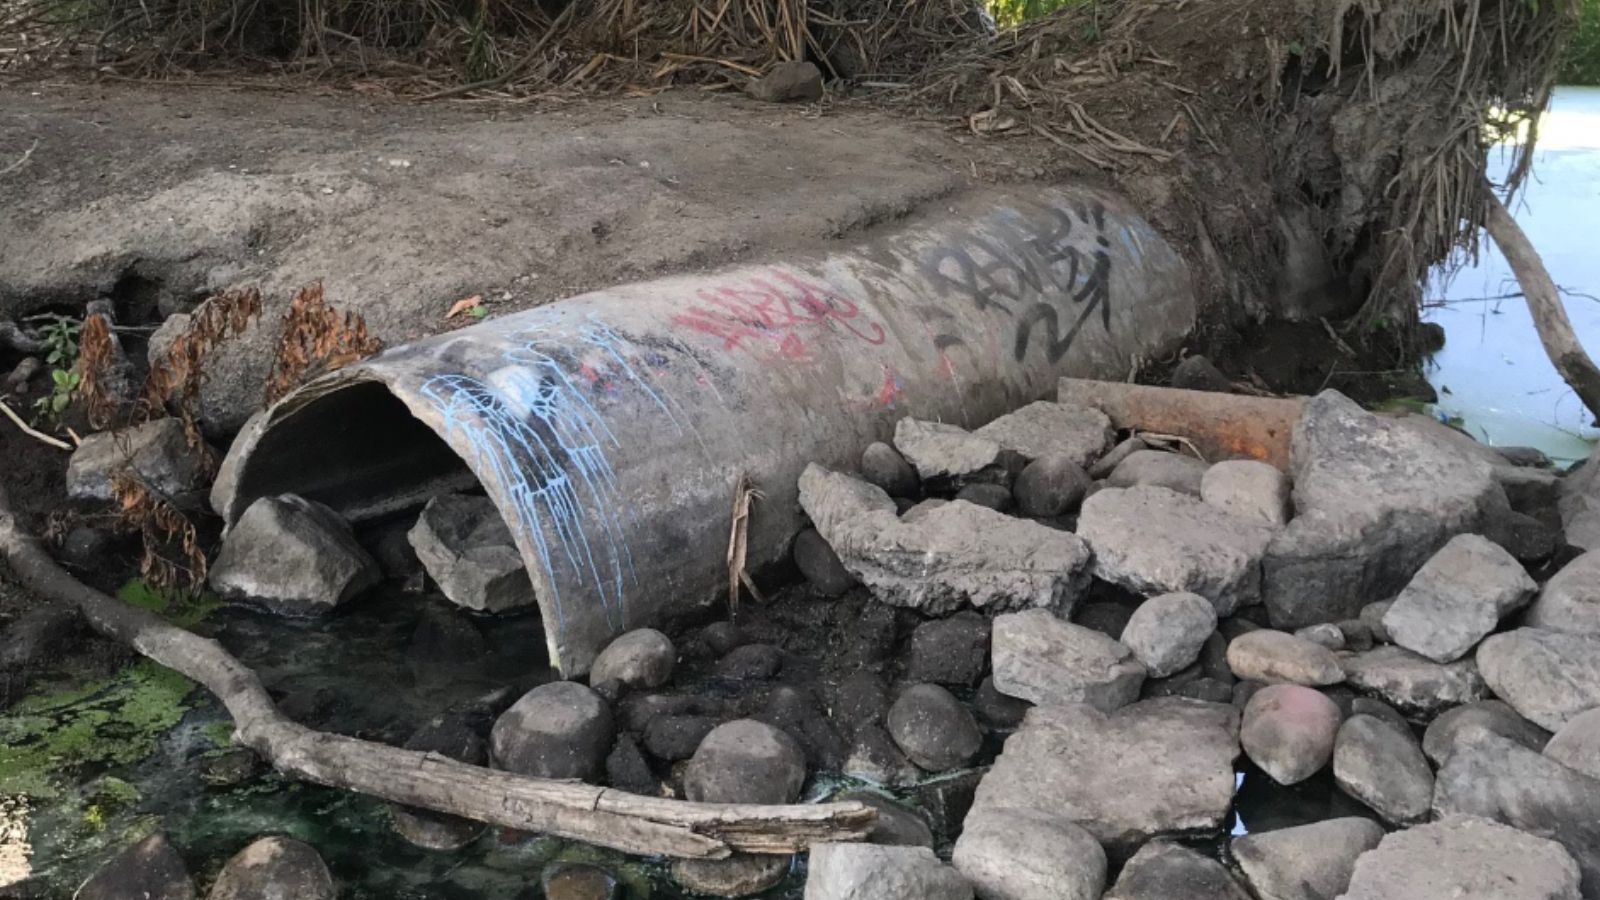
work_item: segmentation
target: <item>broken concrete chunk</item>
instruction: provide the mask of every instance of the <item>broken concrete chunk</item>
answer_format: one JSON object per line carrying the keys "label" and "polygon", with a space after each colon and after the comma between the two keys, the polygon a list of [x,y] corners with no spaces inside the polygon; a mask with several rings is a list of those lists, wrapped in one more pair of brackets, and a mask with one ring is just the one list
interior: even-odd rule
{"label": "broken concrete chunk", "polygon": [[1547,582],[1527,614],[1525,621],[1527,625],[1551,630],[1600,635],[1600,547],[1585,553],[1569,563]]}
{"label": "broken concrete chunk", "polygon": [[1578,714],[1600,705],[1600,635],[1573,634],[1534,628],[1522,628],[1514,631],[1493,635],[1481,644],[1475,657],[1483,678],[1495,694],[1523,716],[1548,731],[1558,731]]}
{"label": "broken concrete chunk", "polygon": [[1078,524],[1078,533],[1094,551],[1094,572],[1098,577],[1137,593],[1149,595],[1176,592],[1193,592],[1212,602],[1219,616],[1231,615],[1238,607],[1259,601],[1261,561],[1275,530],[1263,523],[1236,517],[1197,499],[1160,487],[1141,486],[1125,489],[1103,489],[1084,501]]}
{"label": "broken concrete chunk", "polygon": [[1203,478],[1209,466],[1203,461],[1176,453],[1157,450],[1135,450],[1120,462],[1106,478],[1111,487],[1132,487],[1142,485],[1162,487],[1197,497],[1201,496]]}
{"label": "broken concrete chunk", "polygon": [[974,435],[995,441],[1003,448],[1012,450],[1030,460],[1056,454],[1065,456],[1081,467],[1088,467],[1106,451],[1115,436],[1109,417],[1097,409],[1045,401],[1037,401],[999,418],[975,430]]}
{"label": "broken concrete chunk", "polygon": [[1462,534],[1453,538],[1418,571],[1384,615],[1383,625],[1394,643],[1441,663],[1451,662],[1464,656],[1506,616],[1528,603],[1537,587],[1518,561],[1502,548],[1477,534]]}
{"label": "broken concrete chunk", "polygon": [[113,499],[112,478],[124,468],[168,499],[205,488],[204,451],[190,447],[182,422],[174,418],[163,418],[126,429],[89,434],[72,454],[66,474],[67,494],[75,499],[109,501]]}
{"label": "broken concrete chunk", "polygon": [[1272,541],[1263,565],[1263,593],[1273,624],[1281,629],[1352,618],[1372,599],[1394,595],[1451,536],[1479,530],[1486,517],[1505,501],[1487,463],[1419,430],[1368,413],[1336,391],[1326,391],[1309,400],[1294,430],[1290,462],[1296,517]]}
{"label": "broken concrete chunk", "polygon": [[1278,527],[1285,525],[1290,517],[1290,484],[1284,473],[1268,463],[1252,460],[1227,460],[1212,465],[1203,473],[1199,494],[1203,500],[1233,515]]}
{"label": "broken concrete chunk", "polygon": [[1579,870],[1570,855],[1558,844],[1482,818],[1459,816],[1388,834],[1376,848],[1358,857],[1349,887],[1340,900],[1460,900],[1479,897],[1500,900],[1579,900]]}
{"label": "broken concrete chunk", "polygon": [[894,438],[894,447],[915,469],[921,479],[958,479],[971,476],[1000,463],[1002,447],[997,441],[971,433],[957,426],[936,422],[924,421],[907,417],[897,423]]}
{"label": "broken concrete chunk", "polygon": [[432,498],[407,536],[427,572],[448,599],[466,608],[495,612],[533,604],[536,599],[527,571],[499,512],[487,497],[453,494]]}
{"label": "broken concrete chunk", "polygon": [[224,539],[222,549],[210,570],[209,584],[225,598],[251,600],[291,615],[314,615],[326,612],[377,584],[381,579],[380,567],[357,542],[344,520],[327,506],[290,494],[260,498],[250,505]]}
{"label": "broken concrete chunk", "polygon": [[1003,610],[1036,606],[1068,612],[1088,581],[1089,548],[1072,534],[961,501],[937,505],[923,504],[904,518],[897,517],[895,504],[882,490],[852,477],[810,464],[800,478],[800,504],[851,574],[858,578],[880,602],[916,608],[932,615],[948,614],[967,604]]}
{"label": "broken concrete chunk", "polygon": [[1085,703],[1106,713],[1136,700],[1147,672],[1128,647],[1098,632],[1062,620],[1042,609],[998,616],[993,626],[992,641],[994,685],[1003,694],[1039,704]]}

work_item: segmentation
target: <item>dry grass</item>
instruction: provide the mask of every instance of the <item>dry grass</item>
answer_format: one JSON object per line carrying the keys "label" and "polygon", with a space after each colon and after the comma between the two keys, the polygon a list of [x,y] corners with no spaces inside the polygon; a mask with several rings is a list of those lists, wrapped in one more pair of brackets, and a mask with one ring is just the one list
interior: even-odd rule
{"label": "dry grass", "polygon": [[377,353],[382,347],[381,341],[369,335],[363,317],[353,313],[340,314],[326,303],[321,282],[316,282],[301,289],[293,299],[285,316],[284,329],[275,356],[272,375],[266,388],[266,403],[273,403],[306,382]]}

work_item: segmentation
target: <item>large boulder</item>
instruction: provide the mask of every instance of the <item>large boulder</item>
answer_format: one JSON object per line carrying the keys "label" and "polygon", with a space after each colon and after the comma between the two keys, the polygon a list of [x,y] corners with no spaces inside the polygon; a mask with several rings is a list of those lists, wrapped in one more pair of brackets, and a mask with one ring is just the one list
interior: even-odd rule
{"label": "large boulder", "polygon": [[1489,637],[1480,645],[1476,657],[1483,679],[1494,693],[1526,718],[1549,731],[1559,731],[1573,716],[1600,705],[1600,635],[1573,634],[1534,628],[1522,628]]}
{"label": "large boulder", "polygon": [[992,631],[993,682],[1000,693],[1039,704],[1086,703],[1106,713],[1136,700],[1145,677],[1145,669],[1126,646],[1098,632],[1062,620],[1042,609],[997,616]]}
{"label": "large boulder", "polygon": [[1559,631],[1588,634],[1600,634],[1600,546],[1585,553],[1568,563],[1546,583],[1524,619],[1525,625]]}
{"label": "large boulder", "polygon": [[973,888],[957,871],[941,862],[929,848],[855,843],[822,843],[812,845],[804,900],[974,900]]}
{"label": "large boulder", "polygon": [[157,832],[123,850],[96,871],[72,896],[77,900],[193,900],[197,895],[185,864],[163,834]]}
{"label": "large boulder", "polygon": [[1470,658],[1447,664],[1440,664],[1400,647],[1388,645],[1342,658],[1341,662],[1348,684],[1356,689],[1375,694],[1402,711],[1413,714],[1432,714],[1449,707],[1484,699],[1488,691],[1476,663]]}
{"label": "large boulder", "polygon": [[1317,686],[1336,684],[1346,679],[1338,657],[1326,647],[1294,635],[1270,629],[1259,629],[1242,635],[1229,642],[1226,653],[1229,667],[1237,678],[1268,683],[1287,683]]}
{"label": "large boulder", "polygon": [[1213,602],[1220,617],[1260,599],[1260,563],[1275,529],[1258,521],[1237,517],[1195,498],[1162,487],[1138,486],[1130,488],[1100,490],[1083,502],[1077,531],[1095,553],[1094,572],[1098,577],[1136,593],[1147,595],[1174,592],[1193,592]]}
{"label": "large boulder", "polygon": [[1478,898],[1501,900],[1579,900],[1579,871],[1571,857],[1559,844],[1474,816],[1453,816],[1445,820],[1388,834],[1375,849],[1363,854],[1357,861],[1350,885],[1340,900],[1460,900]]}
{"label": "large boulder", "polygon": [[1389,822],[1402,825],[1426,819],[1433,796],[1434,777],[1420,746],[1408,731],[1372,715],[1354,715],[1345,721],[1338,731],[1333,758],[1334,776],[1340,788],[1365,804]]}
{"label": "large boulder", "polygon": [[1585,900],[1600,900],[1600,781],[1498,735],[1483,733],[1457,747],[1437,775],[1433,806],[1435,817],[1464,814],[1493,819],[1525,832],[1547,837],[1565,847],[1582,871]]}
{"label": "large boulder", "polygon": [[66,490],[71,498],[83,500],[110,501],[114,499],[113,480],[116,474],[124,470],[169,499],[180,499],[205,487],[207,476],[205,455],[212,451],[190,446],[185,428],[178,419],[169,417],[120,430],[94,433],[84,437],[69,459],[66,475]]}
{"label": "large boulder", "polygon": [[1112,890],[1107,893],[1104,900],[1227,900],[1249,900],[1249,895],[1226,868],[1216,860],[1186,847],[1163,839],[1145,844],[1124,866]]}
{"label": "large boulder", "polygon": [[1149,598],[1137,608],[1123,630],[1120,639],[1147,668],[1151,677],[1167,677],[1195,663],[1199,658],[1202,647],[1215,631],[1218,620],[1215,608],[1207,599],[1191,593],[1172,593]]}
{"label": "large boulder", "polygon": [[407,537],[424,568],[448,599],[465,608],[494,612],[531,605],[537,602],[527,571],[509,530],[492,501],[483,496],[448,494],[430,499]]}
{"label": "large boulder", "polygon": [[1600,447],[1597,447],[1581,468],[1566,477],[1561,487],[1558,506],[1568,544],[1590,551],[1600,550]]}
{"label": "large boulder", "polygon": [[1379,845],[1386,831],[1375,821],[1359,817],[1346,817],[1239,837],[1232,842],[1231,851],[1252,890],[1260,900],[1332,900],[1347,889],[1359,856]]}
{"label": "large boulder", "polygon": [[1084,703],[1039,707],[1029,711],[1022,727],[1008,739],[1000,756],[979,786],[971,815],[987,815],[996,810],[1028,810],[1078,823],[1114,853],[1130,851],[1154,835],[1214,828],[1221,824],[1231,806],[1235,786],[1233,763],[1238,753],[1238,712],[1231,706],[1175,697],[1135,703],[1108,715]]}
{"label": "large boulder", "polygon": [[1395,594],[1452,535],[1479,530],[1489,514],[1505,505],[1503,492],[1494,481],[1489,464],[1422,432],[1368,413],[1336,391],[1325,391],[1308,401],[1291,440],[1291,473],[1296,517],[1272,540],[1263,565],[1263,594],[1274,626],[1288,628],[1352,618],[1371,600]]}
{"label": "large boulder", "polygon": [[215,881],[208,896],[209,900],[333,900],[336,894],[332,876],[320,855],[309,845],[289,837],[272,836],[257,839],[227,861]]}
{"label": "large boulder", "polygon": [[371,588],[381,580],[381,570],[374,559],[359,545],[346,522],[330,508],[291,494],[261,498],[251,504],[224,538],[222,548],[210,569],[209,584],[223,597],[260,603],[280,612],[295,615],[314,615],[323,613]]}
{"label": "large boulder", "polygon": [[1002,448],[998,441],[976,435],[955,425],[920,420],[908,417],[897,422],[893,441],[894,447],[914,468],[921,479],[947,482],[976,477],[1002,465]]}
{"label": "large boulder", "polygon": [[999,609],[1045,607],[1068,611],[1088,582],[1089,551],[1084,542],[1072,534],[961,501],[924,508],[919,514],[901,519],[894,502],[880,489],[855,478],[809,464],[799,480],[801,505],[846,567],[882,603],[917,608],[930,614],[946,614],[966,605]]}
{"label": "large boulder", "polygon": [[1242,748],[1249,758],[1279,784],[1292,785],[1305,780],[1324,768],[1332,758],[1342,719],[1341,710],[1335,702],[1319,691],[1299,685],[1284,684],[1266,686],[1255,692],[1245,704],[1240,735]]}
{"label": "large boulder", "polygon": [[491,748],[494,761],[500,768],[521,774],[544,778],[592,780],[601,772],[616,735],[614,718],[606,701],[591,689],[575,682],[557,681],[536,687],[526,693],[496,720],[491,733]]}
{"label": "large boulder", "polygon": [[1104,850],[1089,832],[1062,817],[1036,810],[986,808],[968,814],[952,855],[953,866],[972,883],[980,900],[1099,900],[1105,886],[1107,862]]}
{"label": "large boulder", "polygon": [[1539,588],[1517,560],[1498,545],[1476,534],[1464,534],[1454,537],[1423,566],[1400,593],[1384,615],[1383,624],[1393,643],[1443,664],[1464,657],[1482,638],[1493,632],[1500,620],[1525,605]]}
{"label": "large boulder", "polygon": [[741,719],[718,726],[705,736],[682,775],[686,798],[696,802],[776,804],[793,802],[798,796],[806,775],[804,752],[792,738],[780,729],[755,720]]}
{"label": "large boulder", "polygon": [[1032,460],[1059,454],[1081,467],[1087,467],[1103,454],[1114,438],[1112,423],[1106,414],[1096,409],[1047,401],[1037,401],[996,419],[976,430],[974,434],[994,441],[1003,448],[1014,451],[1026,459]]}

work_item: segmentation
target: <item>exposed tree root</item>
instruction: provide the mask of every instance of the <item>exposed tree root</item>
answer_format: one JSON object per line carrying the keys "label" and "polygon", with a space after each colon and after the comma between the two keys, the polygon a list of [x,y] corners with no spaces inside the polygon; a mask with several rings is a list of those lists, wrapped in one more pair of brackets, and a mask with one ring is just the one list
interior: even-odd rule
{"label": "exposed tree root", "polygon": [[258,753],[280,772],[296,778],[513,829],[551,834],[636,854],[715,859],[735,852],[785,854],[803,850],[816,842],[862,840],[871,829],[876,813],[860,802],[772,806],[696,803],[641,796],[587,784],[534,778],[465,764],[434,754],[411,751],[306,728],[281,715],[258,677],[216,642],[167,623],[150,612],[131,607],[82,584],[56,564],[36,538],[22,530],[0,484],[0,552],[19,583],[51,602],[76,606],[97,631],[202,684],[221,700],[236,724],[236,741]]}

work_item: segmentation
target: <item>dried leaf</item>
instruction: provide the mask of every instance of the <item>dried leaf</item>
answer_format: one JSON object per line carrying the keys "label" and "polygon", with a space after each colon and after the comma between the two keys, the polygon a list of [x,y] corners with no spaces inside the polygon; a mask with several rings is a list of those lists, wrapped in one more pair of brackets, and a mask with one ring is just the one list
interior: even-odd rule
{"label": "dried leaf", "polygon": [[482,296],[475,294],[456,301],[449,309],[445,317],[447,319],[451,319],[464,312],[469,312],[478,317],[484,316]]}

